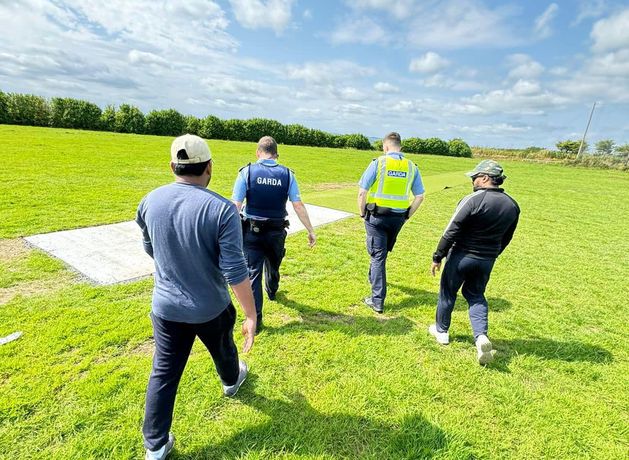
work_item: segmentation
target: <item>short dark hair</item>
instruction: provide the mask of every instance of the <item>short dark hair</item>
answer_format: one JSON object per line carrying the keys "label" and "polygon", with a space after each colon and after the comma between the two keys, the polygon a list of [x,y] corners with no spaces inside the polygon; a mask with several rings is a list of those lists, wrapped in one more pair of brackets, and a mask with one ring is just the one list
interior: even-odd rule
{"label": "short dark hair", "polygon": [[178,176],[201,176],[205,171],[207,167],[211,160],[199,163],[187,164],[175,164],[174,169],[174,174]]}
{"label": "short dark hair", "polygon": [[258,150],[259,150],[265,153],[273,156],[277,156],[278,152],[277,143],[273,137],[269,136],[263,136],[259,141],[257,146]]}
{"label": "short dark hair", "polygon": [[494,186],[499,186],[503,184],[505,177],[506,176],[488,176]]}
{"label": "short dark hair", "polygon": [[383,143],[387,143],[387,142],[395,146],[401,146],[401,137],[399,133],[395,132],[391,132],[385,136],[383,140]]}

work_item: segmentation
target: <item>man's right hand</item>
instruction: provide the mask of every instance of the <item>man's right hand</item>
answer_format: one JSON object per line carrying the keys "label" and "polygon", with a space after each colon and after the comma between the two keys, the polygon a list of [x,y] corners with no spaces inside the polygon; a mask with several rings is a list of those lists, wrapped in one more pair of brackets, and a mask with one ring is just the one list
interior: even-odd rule
{"label": "man's right hand", "polygon": [[252,347],[254,343],[255,334],[257,325],[257,322],[255,317],[251,318],[246,318],[242,325],[242,333],[245,339],[243,349],[243,353],[247,353]]}
{"label": "man's right hand", "polygon": [[313,230],[312,232],[308,232],[308,235],[309,247],[313,247],[316,243],[316,235]]}

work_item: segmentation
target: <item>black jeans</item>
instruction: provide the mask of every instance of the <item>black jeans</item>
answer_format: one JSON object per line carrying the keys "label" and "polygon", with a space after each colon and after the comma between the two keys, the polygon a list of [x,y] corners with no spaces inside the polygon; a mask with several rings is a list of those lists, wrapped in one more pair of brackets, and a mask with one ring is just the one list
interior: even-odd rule
{"label": "black jeans", "polygon": [[233,340],[233,329],[237,313],[231,302],[219,316],[206,323],[196,324],[181,323],[164,320],[151,313],[155,346],[152,371],[150,376],[147,390],[145,416],[143,427],[144,444],[147,449],[156,450],[166,444],[172,422],[174,406],[178,385],[186,364],[196,336],[200,338],[211,355],[222,383],[226,385],[232,385],[236,383],[239,373],[238,352]]}
{"label": "black jeans", "polygon": [[471,257],[461,252],[452,251],[447,258],[440,281],[440,289],[436,315],[436,324],[438,332],[447,332],[451,323],[451,317],[458,291],[462,286],[462,294],[469,304],[469,316],[475,339],[482,334],[487,336],[488,328],[488,305],[484,293],[496,259],[480,259]]}
{"label": "black jeans", "polygon": [[386,296],[386,261],[388,252],[392,251],[398,235],[405,222],[405,215],[401,213],[382,216],[377,216],[369,215],[365,221],[367,250],[371,258],[369,273],[369,278],[372,288],[372,300],[375,305],[382,307]]}
{"label": "black jeans", "polygon": [[245,228],[243,239],[245,256],[247,260],[255,305],[258,318],[262,315],[263,300],[262,287],[262,278],[264,270],[265,285],[265,289],[268,295],[274,296],[279,287],[280,275],[279,269],[285,253],[285,242],[287,234],[285,229],[280,229],[264,230],[258,233],[254,232],[249,229]]}

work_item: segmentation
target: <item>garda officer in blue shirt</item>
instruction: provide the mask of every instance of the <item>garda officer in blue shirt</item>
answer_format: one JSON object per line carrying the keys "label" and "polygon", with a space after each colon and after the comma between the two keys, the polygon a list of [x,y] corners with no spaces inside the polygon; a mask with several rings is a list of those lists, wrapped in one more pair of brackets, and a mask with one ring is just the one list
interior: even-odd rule
{"label": "garda officer in blue shirt", "polygon": [[[363,174],[359,182],[358,205],[360,215],[364,218],[367,237],[367,250],[371,258],[369,273],[369,278],[372,288],[372,295],[364,299],[365,304],[378,313],[382,313],[386,294],[386,260],[388,252],[392,251],[398,234],[406,220],[416,212],[424,198],[424,188],[418,168],[412,161],[405,158],[401,151],[401,139],[399,133],[391,132],[383,140],[384,155],[372,161]],[[411,194],[414,198],[411,203]]]}
{"label": "garda officer in blue shirt", "polygon": [[[243,215],[243,234],[244,252],[247,260],[257,314],[258,331],[262,324],[262,308],[263,304],[262,285],[262,273],[265,272],[265,290],[270,300],[274,300],[279,284],[280,277],[279,268],[285,253],[286,228],[288,227],[286,203],[289,198],[298,217],[308,232],[309,247],[315,246],[316,237],[305,206],[301,200],[297,181],[292,171],[277,162],[278,154],[276,141],[270,135],[260,138],[256,152],[257,162],[241,168],[234,184],[232,200]],[[246,206],[242,210],[243,200]]]}

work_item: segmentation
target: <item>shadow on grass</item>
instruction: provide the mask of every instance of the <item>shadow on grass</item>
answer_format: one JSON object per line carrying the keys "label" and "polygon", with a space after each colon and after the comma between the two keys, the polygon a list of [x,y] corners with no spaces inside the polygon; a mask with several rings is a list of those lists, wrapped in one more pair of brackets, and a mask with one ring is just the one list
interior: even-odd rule
{"label": "shadow on grass", "polygon": [[[410,297],[395,304],[385,304],[385,308],[389,308],[394,311],[406,308],[415,307],[419,305],[430,305],[435,309],[438,301],[438,292],[432,292],[403,285],[396,283],[389,283],[389,286],[397,289],[403,292]],[[511,308],[512,304],[506,299],[487,297],[490,312],[498,312],[507,310]],[[459,292],[455,309],[463,308],[468,309],[467,303]]]}
{"label": "shadow on grass", "polygon": [[[510,372],[507,366],[513,358],[522,355],[532,355],[547,360],[556,360],[568,362],[589,362],[595,364],[605,364],[613,361],[613,355],[605,348],[576,341],[569,341],[565,342],[542,338],[527,338],[508,340],[492,339],[492,343],[496,352],[495,359],[489,367],[506,372]],[[450,337],[452,341],[469,343],[472,348],[474,346],[473,339],[469,336],[458,335]]]}
{"label": "shadow on grass", "polygon": [[295,393],[283,400],[269,399],[258,394],[244,393],[240,398],[241,402],[264,414],[269,419],[261,424],[248,427],[217,445],[209,445],[189,453],[173,456],[180,459],[206,459],[239,458],[250,454],[252,458],[276,458],[281,455],[320,456],[335,458],[379,458],[394,459],[398,458],[429,459],[447,452],[451,458],[474,458],[470,446],[456,438],[446,435],[443,430],[429,422],[420,413],[405,417],[398,423],[390,424],[365,417],[340,413],[323,413],[316,410],[303,395]]}
{"label": "shadow on grass", "polygon": [[[296,331],[309,330],[322,332],[331,331],[337,331],[351,336],[372,335],[403,335],[411,332],[414,323],[405,317],[389,317],[382,315],[367,317],[328,312],[314,308],[308,305],[291,300],[283,292],[278,292],[276,301],[286,307],[296,310],[300,315],[300,319],[291,321],[278,327],[264,325],[262,331],[267,334],[287,333]],[[364,310],[368,311],[366,305]]]}

